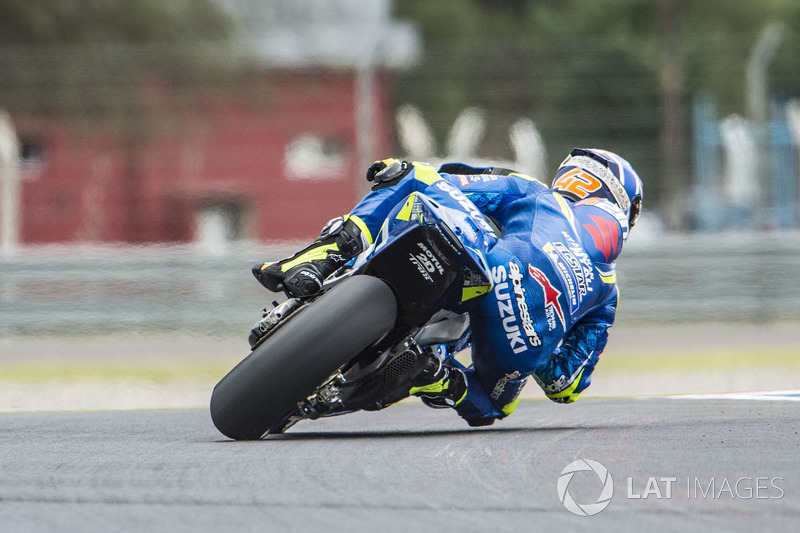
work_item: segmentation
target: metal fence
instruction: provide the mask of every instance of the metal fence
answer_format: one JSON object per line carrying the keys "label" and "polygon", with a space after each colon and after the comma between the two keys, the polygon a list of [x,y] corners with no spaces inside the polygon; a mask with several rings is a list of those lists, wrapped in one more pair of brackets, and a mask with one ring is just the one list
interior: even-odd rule
{"label": "metal fence", "polygon": [[[0,335],[71,333],[163,332],[178,331],[193,334],[245,334],[259,316],[259,311],[275,297],[263,289],[250,275],[251,265],[259,260],[279,258],[298,246],[261,246],[250,243],[233,246],[223,254],[210,254],[194,247],[92,248],[44,248],[23,250],[14,257],[0,259]],[[772,322],[800,320],[800,233],[759,234],[740,235],[676,236],[653,237],[637,241],[632,239],[619,262],[618,279],[622,296],[617,321],[629,324],[677,322],[728,321]]]}
{"label": "metal fence", "polygon": [[690,235],[659,237],[643,242],[633,242],[625,249],[618,265],[618,282],[621,288],[620,319],[630,322],[748,321],[753,322],[795,321],[800,319],[800,233],[757,233],[744,234]]}

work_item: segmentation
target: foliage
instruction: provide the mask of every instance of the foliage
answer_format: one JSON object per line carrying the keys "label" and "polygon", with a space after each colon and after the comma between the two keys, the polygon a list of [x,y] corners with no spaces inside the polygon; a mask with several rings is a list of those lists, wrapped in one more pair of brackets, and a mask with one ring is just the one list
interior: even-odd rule
{"label": "foliage", "polygon": [[[472,105],[487,110],[488,129],[482,149],[487,157],[509,157],[508,128],[520,116],[534,120],[546,141],[552,169],[572,145],[602,146],[625,153],[640,171],[649,190],[648,205],[657,199],[649,182],[659,179],[660,168],[662,4],[675,1],[682,7],[683,93],[686,106],[699,91],[714,94],[721,115],[746,113],[745,70],[749,54],[764,25],[774,20],[784,25],[783,40],[769,69],[772,95],[786,99],[800,96],[800,3],[796,0],[507,0],[394,0],[394,17],[413,20],[420,28],[425,42],[422,63],[394,77],[394,104],[413,103],[422,110],[441,146],[458,113]],[[0,0],[0,106],[13,111],[32,110],[86,117],[88,111],[119,116],[124,128],[132,128],[143,110],[141,80],[151,80],[154,71],[169,84],[191,83],[201,76],[234,85],[244,76],[224,48],[237,31],[217,0]]]}
{"label": "foliage", "polygon": [[0,44],[75,44],[98,43],[173,43],[185,41],[216,40],[226,39],[233,27],[215,4],[208,0],[5,0],[0,5]]}
{"label": "foliage", "polygon": [[222,50],[235,30],[232,23],[211,0],[58,0],[5,0],[0,3],[0,71],[4,72],[0,84],[0,107],[13,113],[56,114],[73,117],[90,125],[95,115],[103,114],[117,117],[128,131],[140,120],[143,107],[142,82],[153,76],[166,77],[172,83],[181,83],[202,72],[204,76],[224,68],[226,63]]}
{"label": "foliage", "polygon": [[[800,97],[800,70],[795,67],[800,51],[800,1],[787,0],[523,0],[395,0],[396,16],[419,23],[426,42],[426,55],[418,69],[402,75],[394,92],[398,103],[413,103],[422,109],[440,139],[462,108],[478,104],[498,121],[524,115],[534,120],[545,138],[554,166],[571,145],[601,145],[626,154],[640,171],[646,184],[659,176],[661,30],[659,7],[665,2],[678,1],[682,6],[683,94],[687,105],[700,90],[714,94],[722,113],[745,113],[745,69],[748,56],[764,25],[775,20],[784,25],[784,39],[770,68],[772,94],[785,97]],[[499,147],[488,146],[493,155]],[[494,128],[502,132],[506,124]]]}

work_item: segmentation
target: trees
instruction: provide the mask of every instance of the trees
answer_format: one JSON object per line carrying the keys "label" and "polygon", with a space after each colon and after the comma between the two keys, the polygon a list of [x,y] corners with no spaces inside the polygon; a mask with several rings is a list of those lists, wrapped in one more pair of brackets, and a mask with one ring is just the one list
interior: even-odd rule
{"label": "trees", "polygon": [[[426,40],[426,55],[419,69],[405,74],[398,82],[396,94],[399,103],[412,102],[422,108],[437,134],[442,136],[459,111],[469,104],[483,106],[498,124],[510,121],[509,116],[527,116],[537,123],[555,160],[547,162],[552,169],[571,145],[601,145],[628,155],[646,182],[648,207],[658,205],[671,213],[670,226],[676,229],[683,224],[679,198],[666,196],[685,192],[689,136],[688,101],[699,91],[713,92],[723,113],[745,113],[745,67],[750,49],[765,23],[776,19],[786,26],[785,38],[772,64],[772,94],[800,95],[800,76],[795,59],[800,53],[800,4],[793,0],[769,0],[754,2],[747,0],[553,0],[396,0],[396,14],[419,22]],[[504,129],[504,124],[489,125],[496,138]],[[504,149],[490,143],[486,148],[491,151]]]}
{"label": "trees", "polygon": [[151,100],[160,83],[180,84],[200,76],[205,79],[225,70],[227,63],[220,50],[232,34],[234,27],[212,0],[60,0],[4,0],[0,5],[0,108],[5,109],[16,119],[23,157],[27,151],[41,152],[44,144],[55,142],[55,131],[66,131],[82,140],[95,137],[95,146],[117,142],[123,147],[124,187],[125,202],[120,209],[132,241],[141,238],[142,216],[140,206],[144,191],[141,163],[142,149],[166,119],[156,115]]}
{"label": "trees", "polygon": [[141,90],[138,82],[147,71],[158,65],[176,77],[189,74],[194,66],[221,63],[218,52],[210,43],[224,44],[234,32],[233,24],[211,0],[138,0],[134,1],[116,0],[6,0],[0,3],[0,70],[4,73],[0,85],[0,106],[12,110],[31,110],[75,116],[85,115],[87,111],[131,114],[131,108],[137,108]]}
{"label": "trees", "polygon": [[65,45],[76,44],[143,43],[176,43],[188,41],[213,41],[228,38],[232,29],[231,23],[215,3],[210,0],[171,0],[167,2],[160,0],[60,0],[56,2],[49,0],[4,0],[0,5],[0,45],[21,45],[44,44]]}

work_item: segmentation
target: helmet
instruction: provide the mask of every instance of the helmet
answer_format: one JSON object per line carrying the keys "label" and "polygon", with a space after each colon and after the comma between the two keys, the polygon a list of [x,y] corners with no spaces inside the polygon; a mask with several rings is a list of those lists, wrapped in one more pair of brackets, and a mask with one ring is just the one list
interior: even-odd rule
{"label": "helmet", "polygon": [[629,228],[633,227],[641,211],[643,191],[643,186],[639,176],[627,160],[612,152],[604,150],[575,148],[559,166],[551,188],[573,201],[589,198],[598,198],[607,199],[621,208],[628,220]]}

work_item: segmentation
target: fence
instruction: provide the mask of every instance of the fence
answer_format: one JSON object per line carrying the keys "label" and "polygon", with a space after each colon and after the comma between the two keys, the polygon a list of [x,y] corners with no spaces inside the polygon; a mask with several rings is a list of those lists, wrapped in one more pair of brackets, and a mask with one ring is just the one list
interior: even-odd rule
{"label": "fence", "polygon": [[800,318],[800,233],[755,233],[664,237],[626,248],[619,262],[618,279],[622,294],[619,319],[631,322],[669,322],[742,321],[756,322],[793,321]]}
{"label": "fence", "polygon": [[[27,334],[179,331],[192,334],[246,334],[262,308],[275,297],[260,287],[250,274],[250,268],[257,260],[281,257],[295,246],[260,247],[244,243],[222,255],[210,255],[191,247],[104,249],[43,249],[23,251],[19,256],[0,260],[0,334]],[[721,235],[699,237],[671,236],[629,243],[619,263],[618,277],[622,295],[618,321],[629,324],[734,320],[761,322],[800,321],[800,233],[762,234],[751,233],[743,236]]]}

